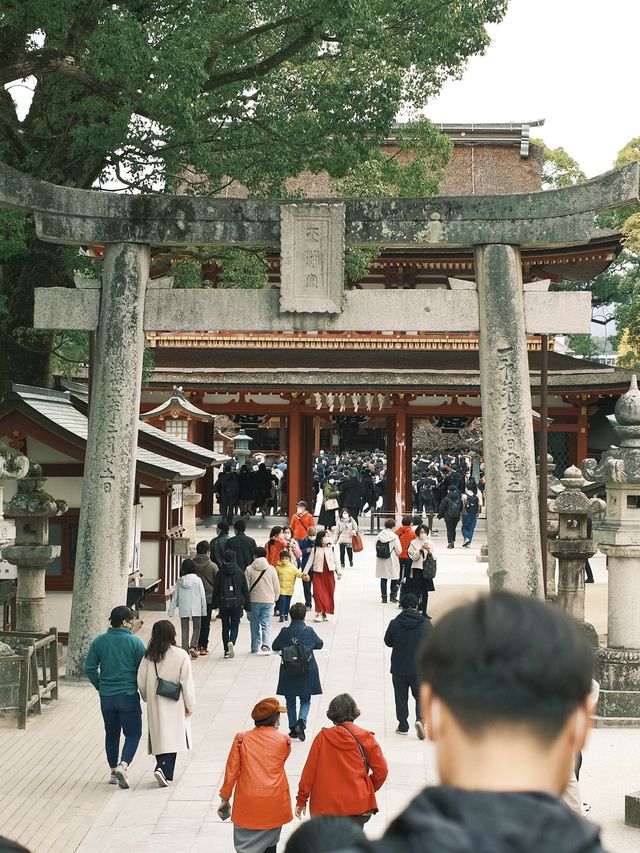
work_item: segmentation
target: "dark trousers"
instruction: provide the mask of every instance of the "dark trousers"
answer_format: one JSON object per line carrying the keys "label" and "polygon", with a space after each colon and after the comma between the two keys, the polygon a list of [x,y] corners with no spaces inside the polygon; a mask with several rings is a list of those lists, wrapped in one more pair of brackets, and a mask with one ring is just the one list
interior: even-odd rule
{"label": "dark trousers", "polygon": [[402,583],[403,579],[407,579],[411,577],[412,571],[411,567],[412,565],[412,560],[408,558],[404,557],[399,557],[400,569],[400,583]]}
{"label": "dark trousers", "polygon": [[207,611],[206,616],[201,617],[198,648],[203,649],[207,649],[209,640],[211,617],[213,608],[212,603],[207,603]]}
{"label": "dark trousers", "polygon": [[160,768],[163,772],[165,777],[168,781],[173,781],[176,761],[177,753],[169,753],[165,754],[159,754],[155,756],[156,760],[156,770]]}
{"label": "dark trousers", "polygon": [[303,581],[303,588],[304,594],[305,604],[307,608],[312,608],[312,572],[309,581]]}
{"label": "dark trousers", "polygon": [[454,544],[456,537],[456,529],[460,519],[459,517],[455,519],[445,519],[445,523],[447,531],[447,538],[448,544]]}
{"label": "dark trousers", "polygon": [[[110,769],[116,768],[120,761],[130,765],[134,757],[138,747],[142,732],[142,717],[139,694],[137,692],[130,694],[124,693],[111,696],[100,696],[100,702],[105,730],[105,749]],[[121,734],[124,734],[125,740],[120,760],[119,755],[120,741]]]}
{"label": "dark trousers", "polygon": [[225,519],[230,525],[233,523],[234,511],[234,502],[236,501],[222,498],[220,500],[220,513],[221,517]]}
{"label": "dark trousers", "polygon": [[242,607],[234,608],[221,608],[219,612],[222,624],[222,638],[224,651],[226,652],[229,641],[235,645],[237,639],[239,626],[242,615]]}
{"label": "dark trousers", "polygon": [[339,543],[340,564],[343,569],[345,565],[345,555],[349,556],[348,557],[350,566],[353,567],[353,550],[352,546],[346,543]]}
{"label": "dark trousers", "polygon": [[409,714],[408,701],[408,694],[410,690],[416,703],[416,720],[420,719],[419,688],[417,675],[413,676],[400,675],[392,674],[392,680],[393,684],[397,719],[399,728],[404,731],[408,731],[409,726],[408,719]]}
{"label": "dark trousers", "polygon": [[[381,595],[386,596],[388,587],[388,579],[383,577],[380,581]],[[394,596],[396,595],[400,581],[397,579],[391,579],[390,583],[391,585],[391,595]]]}

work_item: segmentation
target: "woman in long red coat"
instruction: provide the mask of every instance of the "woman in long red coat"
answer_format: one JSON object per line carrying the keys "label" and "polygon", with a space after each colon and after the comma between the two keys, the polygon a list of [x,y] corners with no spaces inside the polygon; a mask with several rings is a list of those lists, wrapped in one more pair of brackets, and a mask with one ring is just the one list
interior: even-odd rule
{"label": "woman in long red coat", "polygon": [[314,547],[311,551],[307,567],[313,566],[313,595],[316,613],[315,622],[327,621],[327,614],[334,614],[335,577],[341,578],[328,530],[320,530],[316,536]]}
{"label": "woman in long red coat", "polygon": [[332,699],[326,715],[335,725],[330,728],[323,728],[314,740],[299,783],[296,806],[296,816],[300,819],[305,812],[309,800],[311,817],[322,815],[342,815],[350,817],[363,827],[370,816],[378,811],[375,793],[382,786],[388,775],[387,763],[373,733],[354,725],[354,720],[361,714],[350,694],[342,694]]}

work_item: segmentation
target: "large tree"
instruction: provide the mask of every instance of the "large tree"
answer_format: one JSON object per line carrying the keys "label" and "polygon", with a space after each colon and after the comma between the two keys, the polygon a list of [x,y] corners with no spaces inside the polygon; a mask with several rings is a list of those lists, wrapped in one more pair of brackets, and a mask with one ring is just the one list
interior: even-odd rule
{"label": "large tree", "polygon": [[[74,187],[118,186],[130,191],[171,192],[193,175],[195,191],[216,193],[235,180],[254,194],[281,194],[286,179],[305,170],[326,171],[338,178],[347,176],[371,158],[379,141],[390,133],[398,113],[415,114],[438,91],[445,79],[460,72],[469,57],[482,51],[489,41],[485,25],[502,19],[508,0],[166,0],[4,0],[0,9],[0,79],[7,89],[0,89],[0,159],[35,177]],[[52,339],[31,333],[34,286],[70,284],[79,260],[68,250],[37,243],[30,222],[0,211],[0,312],[0,379],[47,382]],[[13,97],[22,85],[35,89],[26,117],[18,117]]]}

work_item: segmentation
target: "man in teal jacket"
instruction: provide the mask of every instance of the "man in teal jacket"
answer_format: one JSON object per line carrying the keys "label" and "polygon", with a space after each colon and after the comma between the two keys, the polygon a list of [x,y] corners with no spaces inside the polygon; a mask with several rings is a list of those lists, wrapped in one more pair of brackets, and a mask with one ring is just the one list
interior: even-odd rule
{"label": "man in teal jacket", "polygon": [[[95,638],[89,649],[85,663],[86,675],[100,694],[100,702],[105,728],[105,749],[111,773],[110,783],[125,789],[129,787],[127,770],[136,752],[142,733],[142,716],[137,684],[137,672],[146,649],[141,639],[133,635],[131,630],[135,617],[134,611],[125,606],[117,606],[110,614],[111,627],[104,633]],[[125,738],[121,756],[119,761],[120,740],[122,732]]]}

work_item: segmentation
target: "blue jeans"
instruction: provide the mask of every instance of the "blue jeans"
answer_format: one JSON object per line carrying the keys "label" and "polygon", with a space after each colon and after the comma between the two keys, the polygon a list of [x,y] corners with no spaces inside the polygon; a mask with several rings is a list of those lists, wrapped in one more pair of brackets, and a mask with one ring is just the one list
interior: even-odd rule
{"label": "blue jeans", "polygon": [[471,516],[463,515],[461,528],[462,532],[463,540],[471,541],[473,537],[477,522],[477,516]]}
{"label": "blue jeans", "polygon": [[288,616],[290,607],[292,595],[283,595],[281,594],[279,598],[278,609],[281,617]]}
{"label": "blue jeans", "polygon": [[311,695],[299,697],[300,704],[298,713],[297,708],[297,701],[298,697],[295,695],[287,695],[285,698],[290,729],[294,729],[299,719],[303,720],[306,725],[311,703]]}
{"label": "blue jeans", "polygon": [[[134,757],[140,741],[142,732],[142,714],[138,692],[130,694],[124,693],[111,696],[100,696],[100,702],[105,730],[105,749],[110,769],[116,768],[120,761],[130,764]],[[121,732],[125,738],[120,760],[119,751]]]}
{"label": "blue jeans", "polygon": [[250,617],[251,647],[251,652],[257,652],[262,645],[270,647],[270,633],[271,619],[273,612],[273,605],[269,603],[258,603],[254,602],[251,604]]}

